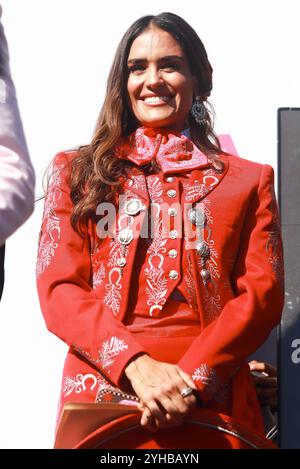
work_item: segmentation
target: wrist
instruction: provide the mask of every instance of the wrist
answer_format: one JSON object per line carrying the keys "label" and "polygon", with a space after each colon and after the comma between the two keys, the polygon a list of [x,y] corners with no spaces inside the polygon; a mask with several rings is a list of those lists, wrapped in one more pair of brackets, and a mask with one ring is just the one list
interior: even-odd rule
{"label": "wrist", "polygon": [[129,361],[124,370],[124,373],[129,380],[135,373],[137,373],[137,363],[138,363],[145,360],[146,357],[148,357],[148,355],[144,353],[135,356]]}

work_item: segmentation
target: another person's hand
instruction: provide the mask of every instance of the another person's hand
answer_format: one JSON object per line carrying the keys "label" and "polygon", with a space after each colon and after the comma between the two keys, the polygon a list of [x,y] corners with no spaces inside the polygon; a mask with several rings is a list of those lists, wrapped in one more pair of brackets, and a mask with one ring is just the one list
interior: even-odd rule
{"label": "another person's hand", "polygon": [[[277,369],[269,364],[268,363],[260,362],[254,360],[249,363],[250,370],[252,374],[258,397],[259,401],[262,406],[270,406],[272,410],[276,410],[278,404],[277,383]],[[255,372],[255,374],[252,373]]]}
{"label": "another person's hand", "polygon": [[140,407],[142,411],[141,425],[152,431],[172,426],[180,425],[184,416],[198,403],[196,397],[193,393],[183,398],[181,394],[184,389],[191,388],[196,391],[196,386],[190,376],[182,370],[176,365],[160,362],[145,354],[139,356],[130,362],[125,369],[125,373],[138,397],[140,398]]}

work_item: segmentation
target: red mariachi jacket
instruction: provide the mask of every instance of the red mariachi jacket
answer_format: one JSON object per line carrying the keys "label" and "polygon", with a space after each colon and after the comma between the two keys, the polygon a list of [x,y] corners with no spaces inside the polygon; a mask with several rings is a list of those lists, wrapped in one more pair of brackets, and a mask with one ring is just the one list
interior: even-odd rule
{"label": "red mariachi jacket", "polygon": [[[211,254],[208,260],[196,246],[189,249],[189,265],[194,287],[194,306],[200,316],[201,332],[179,362],[179,366],[193,377],[205,404],[219,397],[230,380],[236,381],[236,386],[240,386],[239,370],[245,361],[266,339],[272,328],[279,322],[283,305],[283,270],[282,247],[278,215],[273,186],[273,171],[270,166],[257,164],[234,156],[222,154],[223,171],[208,165],[206,160],[190,173],[190,178],[184,194],[185,200],[193,206],[198,203],[202,204],[205,222],[202,228],[203,239],[210,248]],[[122,227],[125,211],[134,213],[135,228],[139,233],[149,206],[149,198],[143,172],[136,170],[124,184],[125,201],[117,214],[115,236],[100,240],[95,237],[96,226],[91,222],[84,240],[70,226],[70,215],[73,207],[68,182],[68,163],[74,155],[70,153],[60,153],[55,157],[53,175],[47,194],[41,233],[37,269],[37,282],[41,306],[48,328],[75,350],[113,385],[120,386],[124,369],[131,358],[144,350],[123,323],[127,309],[134,262],[140,236],[130,237],[128,226]],[[167,276],[166,297],[181,283],[185,274],[173,262],[181,262],[165,255],[165,272],[177,271],[178,276]],[[167,202],[174,183],[166,173],[162,197]],[[182,254],[181,243],[188,240],[172,239],[172,247]]]}

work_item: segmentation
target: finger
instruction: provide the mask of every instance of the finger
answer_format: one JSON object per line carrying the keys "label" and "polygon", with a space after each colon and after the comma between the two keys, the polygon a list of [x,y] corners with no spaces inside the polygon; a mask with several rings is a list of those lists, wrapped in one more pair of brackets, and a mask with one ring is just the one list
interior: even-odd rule
{"label": "finger", "polygon": [[[195,407],[197,401],[194,393],[186,397],[182,396],[182,392],[188,388],[194,389],[186,383],[178,373],[176,380],[172,386],[170,382],[164,386],[164,396],[162,396],[161,402],[165,409],[169,413],[177,419],[180,418],[189,412],[190,409]],[[165,400],[167,395],[170,400]]]}
{"label": "finger", "polygon": [[251,371],[261,371],[261,372],[265,371],[266,367],[266,364],[264,362],[260,362],[253,360],[248,364],[249,366]]}
{"label": "finger", "polygon": [[165,397],[161,398],[160,404],[161,404],[164,410],[164,422],[162,422],[162,425],[164,425],[171,422],[181,424],[182,422],[182,415],[187,412],[188,408],[186,404],[183,405],[185,406],[180,406],[180,404],[177,398],[173,396],[169,398]]}
{"label": "finger", "polygon": [[197,401],[196,396],[190,396],[183,398],[181,395],[181,397],[178,401],[178,405],[180,413],[182,417],[183,418],[187,416],[192,410],[196,408],[197,404]]}
{"label": "finger", "polygon": [[263,373],[266,373],[268,376],[275,377],[277,376],[277,369],[271,365],[267,363],[263,362],[258,362],[254,360],[250,362],[249,365],[251,371],[259,371]]}
{"label": "finger", "polygon": [[153,417],[149,409],[147,408],[145,408],[144,413],[143,411],[142,417],[140,422],[142,426],[151,432],[156,432],[158,429],[155,424]]}
{"label": "finger", "polygon": [[[179,389],[181,401],[184,400],[184,402],[189,408],[189,410],[193,408],[197,405],[197,400],[196,396],[198,392],[197,386],[196,385],[190,376],[178,367],[178,372],[183,380],[185,384],[184,386],[179,385]],[[190,387],[194,390],[194,394],[184,397],[181,394],[186,387]]]}
{"label": "finger", "polygon": [[165,409],[160,403],[160,401],[157,397],[157,402],[154,400],[150,400],[147,404],[147,406],[150,411],[152,417],[154,421],[155,425],[159,427],[166,423],[165,414],[167,413],[167,409]]}
{"label": "finger", "polygon": [[145,409],[145,404],[144,403],[140,401],[138,404],[138,408],[140,411],[144,411]]}
{"label": "finger", "polygon": [[186,385],[192,388],[193,389],[197,390],[197,387],[195,383],[190,376],[179,367],[177,367],[178,373]]}
{"label": "finger", "polygon": [[271,377],[277,377],[277,369],[273,366],[267,363],[265,365],[265,372]]}

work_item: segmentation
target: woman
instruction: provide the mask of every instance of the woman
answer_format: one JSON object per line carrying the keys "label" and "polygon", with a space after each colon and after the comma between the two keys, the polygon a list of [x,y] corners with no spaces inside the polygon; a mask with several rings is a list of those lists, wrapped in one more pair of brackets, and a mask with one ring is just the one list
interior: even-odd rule
{"label": "woman", "polygon": [[180,434],[188,416],[197,414],[199,408],[228,416],[252,433],[263,434],[263,424],[253,382],[246,359],[267,337],[280,318],[283,301],[282,249],[271,167],[241,159],[224,153],[214,132],[206,101],[212,88],[212,70],[204,46],[195,32],[182,18],[170,13],[138,19],[125,34],[118,48],[108,81],[106,96],[92,143],[75,151],[57,155],[47,193],[37,266],[38,284],[41,306],[48,328],[71,346],[64,367],[60,412],[67,401],[99,402],[118,397],[119,390],[137,397],[141,411],[140,425],[155,435],[154,447],[164,447],[160,435],[176,435],[176,425]]}

